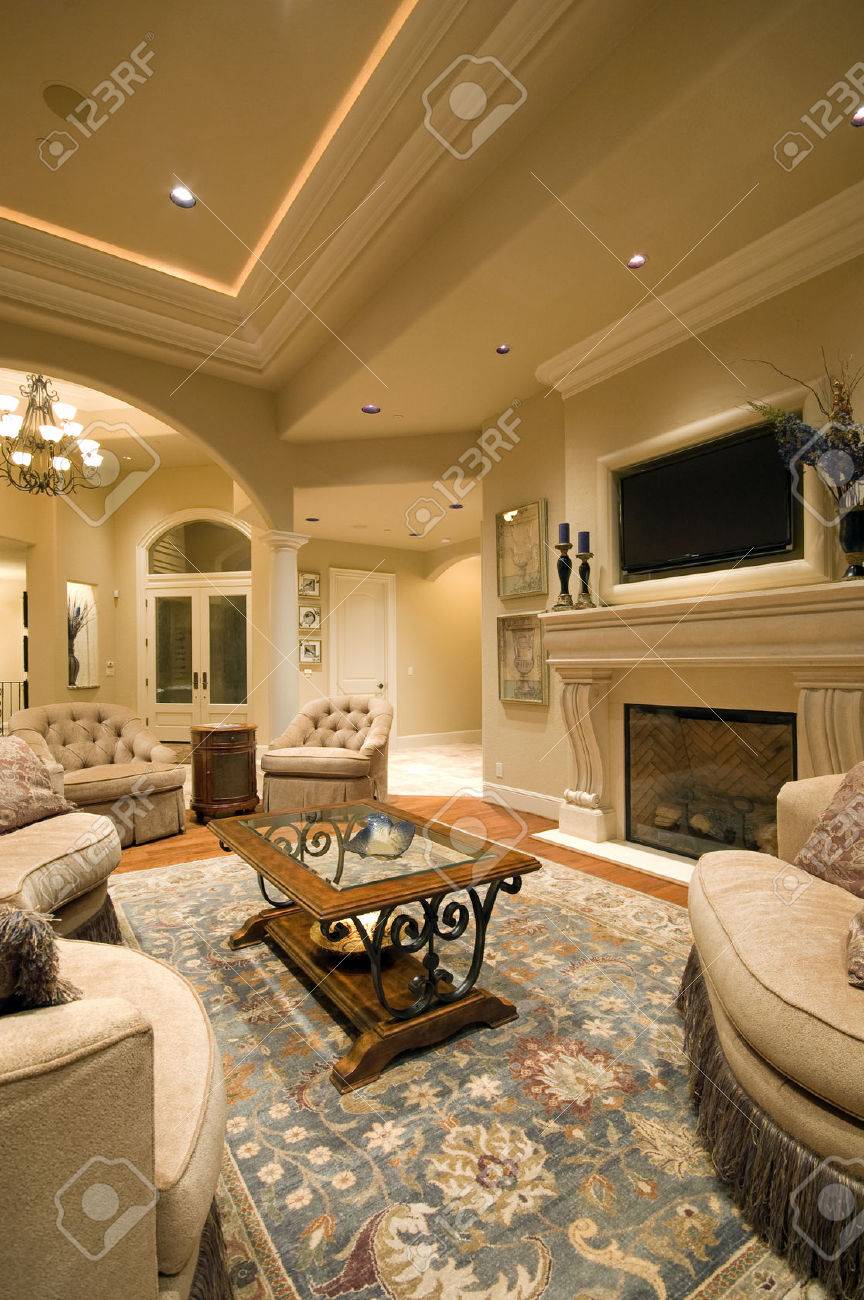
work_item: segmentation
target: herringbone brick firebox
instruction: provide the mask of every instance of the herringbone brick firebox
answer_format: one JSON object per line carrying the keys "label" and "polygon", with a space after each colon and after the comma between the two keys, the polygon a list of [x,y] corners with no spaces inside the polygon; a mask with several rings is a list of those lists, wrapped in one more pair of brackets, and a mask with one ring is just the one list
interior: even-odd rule
{"label": "herringbone brick firebox", "polygon": [[625,708],[625,746],[627,838],[634,842],[694,857],[710,850],[738,846],[776,854],[776,797],[781,784],[796,777],[796,714],[627,704]]}

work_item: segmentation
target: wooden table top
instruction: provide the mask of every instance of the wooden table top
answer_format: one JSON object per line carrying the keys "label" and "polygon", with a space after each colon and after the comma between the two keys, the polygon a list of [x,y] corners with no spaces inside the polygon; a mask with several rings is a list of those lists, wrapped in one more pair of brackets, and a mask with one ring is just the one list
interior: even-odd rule
{"label": "wooden table top", "polygon": [[[495,881],[531,873],[540,869],[540,863],[527,854],[457,831],[461,840],[472,846],[470,851],[484,854],[481,858],[456,865],[439,867],[365,884],[338,889],[262,836],[246,824],[250,816],[219,819],[208,827],[221,843],[234,851],[281,892],[318,920],[335,920]],[[454,828],[443,823],[412,814],[388,804],[355,800],[341,805],[329,805],[325,811],[337,814],[340,809],[364,807],[371,813],[383,811],[396,820],[412,821],[417,828],[430,827],[448,837]],[[306,809],[272,815],[276,821],[282,817],[287,825],[320,810]]]}

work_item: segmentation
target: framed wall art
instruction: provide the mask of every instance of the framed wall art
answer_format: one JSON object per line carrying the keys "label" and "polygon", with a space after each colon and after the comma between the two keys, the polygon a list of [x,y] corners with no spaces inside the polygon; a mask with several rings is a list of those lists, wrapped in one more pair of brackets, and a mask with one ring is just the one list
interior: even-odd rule
{"label": "framed wall art", "polygon": [[321,606],[304,604],[301,603],[299,607],[298,619],[301,630],[314,631],[319,631],[321,628]]}
{"label": "framed wall art", "polygon": [[498,513],[496,517],[496,550],[498,595],[502,598],[512,598],[546,593],[548,588],[547,523],[547,501],[541,500]]}
{"label": "framed wall art", "polygon": [[78,689],[92,688],[99,685],[98,672],[98,617],[95,586],[87,583],[66,582],[67,615],[68,687]]}
{"label": "framed wall art", "polygon": [[298,594],[301,599],[308,598],[312,598],[316,599],[320,598],[320,573],[308,572],[300,572],[298,579]]}
{"label": "framed wall art", "polygon": [[500,615],[497,622],[499,697],[502,701],[546,705],[548,701],[548,666],[545,661],[542,628],[537,614]]}
{"label": "framed wall art", "polygon": [[320,666],[322,662],[322,643],[320,638],[311,638],[301,637],[299,643],[299,662],[301,667]]}

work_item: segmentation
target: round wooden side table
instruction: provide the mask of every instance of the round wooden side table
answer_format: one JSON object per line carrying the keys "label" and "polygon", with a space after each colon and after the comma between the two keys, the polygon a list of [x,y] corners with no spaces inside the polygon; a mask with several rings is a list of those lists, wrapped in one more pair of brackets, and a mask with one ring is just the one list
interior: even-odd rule
{"label": "round wooden side table", "polygon": [[199,822],[254,811],[258,803],[256,775],[256,726],[247,724],[213,724],[191,726],[192,752],[192,808]]}

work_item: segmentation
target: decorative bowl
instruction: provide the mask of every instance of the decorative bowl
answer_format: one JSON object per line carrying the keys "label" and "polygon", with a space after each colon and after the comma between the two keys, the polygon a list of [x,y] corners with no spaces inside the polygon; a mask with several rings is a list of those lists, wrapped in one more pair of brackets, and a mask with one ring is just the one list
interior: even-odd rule
{"label": "decorative bowl", "polygon": [[385,859],[396,858],[406,851],[411,844],[417,830],[412,822],[405,820],[395,821],[385,813],[371,813],[363,825],[347,842],[346,848],[362,858],[372,857]]}
{"label": "decorative bowl", "polygon": [[[348,933],[340,939],[328,939],[322,932],[318,921],[313,922],[309,933],[314,944],[320,951],[335,958],[363,959],[367,957],[366,951],[359,933],[354,924],[348,917],[342,922],[348,929]],[[373,912],[360,915],[359,919],[363,924],[368,935],[372,935],[379,913]],[[382,944],[382,957],[390,947],[390,933],[394,917],[391,917],[386,926]]]}

